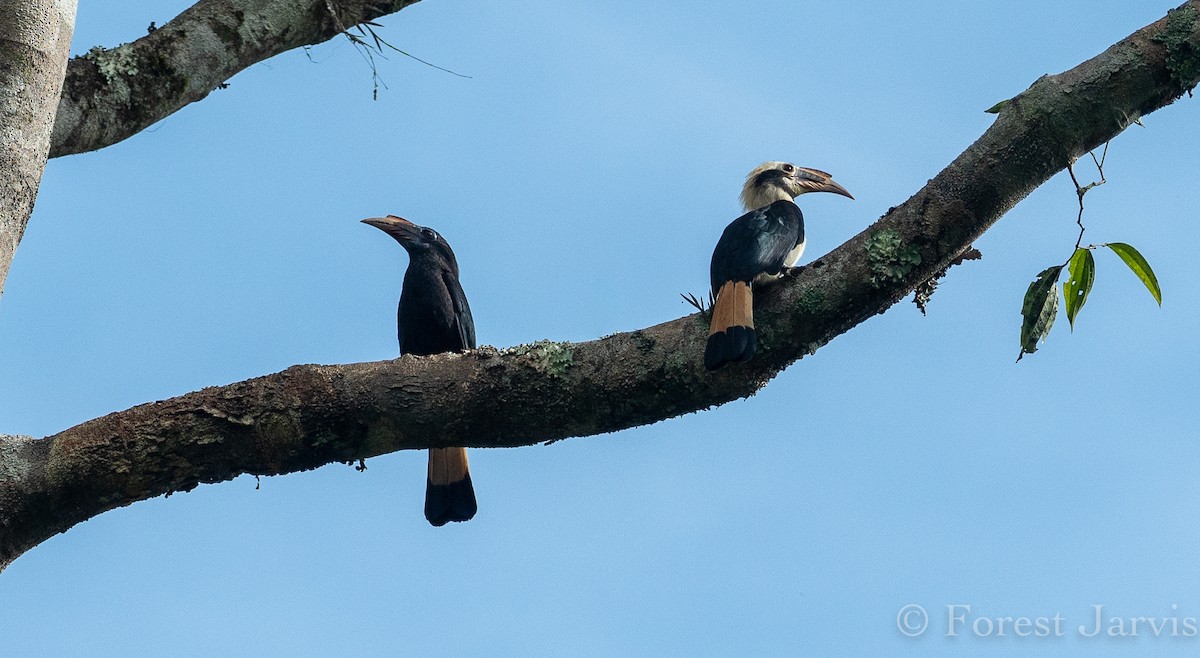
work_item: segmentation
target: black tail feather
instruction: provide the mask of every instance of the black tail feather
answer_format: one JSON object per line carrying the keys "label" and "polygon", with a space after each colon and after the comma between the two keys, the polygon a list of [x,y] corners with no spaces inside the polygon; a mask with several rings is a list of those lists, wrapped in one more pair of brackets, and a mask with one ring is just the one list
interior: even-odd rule
{"label": "black tail feather", "polygon": [[710,335],[707,340],[704,357],[704,364],[707,370],[712,371],[718,369],[727,363],[749,361],[754,355],[757,348],[757,341],[756,330],[752,327],[738,326],[730,326],[724,331]]}
{"label": "black tail feather", "polygon": [[437,485],[427,478],[427,485],[425,501],[425,518],[434,526],[442,526],[449,522],[469,521],[477,513],[477,504],[470,475],[468,472],[463,479],[452,483]]}

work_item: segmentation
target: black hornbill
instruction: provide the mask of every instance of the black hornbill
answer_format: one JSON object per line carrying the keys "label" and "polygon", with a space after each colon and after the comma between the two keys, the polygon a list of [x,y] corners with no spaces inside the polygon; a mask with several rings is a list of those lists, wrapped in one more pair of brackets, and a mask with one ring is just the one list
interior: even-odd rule
{"label": "black hornbill", "polygon": [[[382,230],[399,242],[408,253],[410,261],[404,277],[397,318],[400,354],[428,355],[476,348],[474,324],[468,303],[459,281],[459,271],[455,256],[448,243],[433,229],[416,225],[400,217],[390,215],[384,218],[372,218],[361,221]],[[467,521],[475,515],[477,508],[465,448],[430,448],[429,455],[425,507],[425,516],[432,525],[441,526],[451,521]]]}
{"label": "black hornbill", "polygon": [[762,164],[751,171],[742,190],[741,201],[748,212],[727,225],[713,252],[710,271],[712,293],[714,297],[709,335],[704,354],[705,368],[715,370],[727,363],[750,360],[756,352],[757,340],[753,319],[753,288],[780,276],[798,261],[805,246],[803,215],[793,200],[800,195],[809,192],[833,192],[853,199],[851,194],[824,172],[777,161]]}

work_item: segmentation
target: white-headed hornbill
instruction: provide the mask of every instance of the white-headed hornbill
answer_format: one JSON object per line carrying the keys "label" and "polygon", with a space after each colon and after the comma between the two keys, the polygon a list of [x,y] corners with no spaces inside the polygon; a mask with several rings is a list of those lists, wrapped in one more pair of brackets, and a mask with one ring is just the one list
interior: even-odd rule
{"label": "white-headed hornbill", "polygon": [[[390,215],[384,218],[372,218],[361,221],[384,231],[398,241],[409,254],[409,264],[404,277],[397,318],[400,354],[428,355],[476,348],[475,330],[470,309],[459,281],[459,271],[455,256],[448,243],[433,229],[416,225],[402,218]],[[477,507],[465,448],[430,448],[424,515],[433,526],[441,526],[451,521],[467,521],[475,515]]]}
{"label": "white-headed hornbill", "polygon": [[714,297],[709,334],[704,355],[705,368],[715,370],[727,363],[750,360],[756,352],[757,340],[753,319],[753,287],[780,276],[797,262],[806,246],[803,216],[793,199],[807,192],[833,192],[853,199],[851,194],[824,172],[772,160],[750,171],[741,193],[741,200],[747,212],[728,225],[714,249],[710,271],[712,293]]}

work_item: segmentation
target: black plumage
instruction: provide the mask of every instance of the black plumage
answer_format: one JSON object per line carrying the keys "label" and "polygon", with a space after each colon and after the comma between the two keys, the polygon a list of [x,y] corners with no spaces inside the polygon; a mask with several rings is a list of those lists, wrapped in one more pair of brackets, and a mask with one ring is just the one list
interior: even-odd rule
{"label": "black plumage", "polygon": [[[720,298],[723,290],[727,300],[732,295],[752,300],[750,296],[754,281],[779,275],[798,259],[804,244],[803,214],[791,200],[778,200],[767,206],[746,213],[727,226],[714,250],[710,267],[711,286],[714,299]],[[704,359],[707,370],[716,370],[726,363],[748,361],[757,351],[757,332],[752,325],[752,301],[743,306],[722,303],[719,316],[715,303],[711,334],[706,344]]]}
{"label": "black plumage", "polygon": [[745,213],[727,226],[714,249],[710,269],[711,284],[714,295],[726,281],[750,282],[756,277],[763,274],[771,276],[779,274],[791,264],[786,262],[789,254],[805,241],[803,214],[793,201],[780,199],[767,206]]}
{"label": "black plumage", "polygon": [[[476,345],[474,324],[469,305],[458,278],[459,272],[457,261],[448,243],[434,229],[418,226],[398,216],[362,220],[384,231],[397,240],[409,254],[409,264],[404,277],[397,315],[398,339],[401,354],[427,355],[473,349]],[[430,449],[425,505],[425,516],[432,525],[439,526],[451,521],[467,521],[476,514],[477,505],[464,448]]]}
{"label": "black plumage", "polygon": [[781,275],[799,260],[805,245],[804,216],[792,199],[803,193],[817,191],[831,192],[854,198],[827,173],[782,162],[767,162],[751,171],[742,190],[742,200],[747,212],[726,227],[713,252],[710,268],[711,287],[714,301],[710,323],[710,332],[705,348],[704,363],[707,370],[715,370],[728,363],[747,361],[757,352],[758,342],[753,320],[753,288]]}

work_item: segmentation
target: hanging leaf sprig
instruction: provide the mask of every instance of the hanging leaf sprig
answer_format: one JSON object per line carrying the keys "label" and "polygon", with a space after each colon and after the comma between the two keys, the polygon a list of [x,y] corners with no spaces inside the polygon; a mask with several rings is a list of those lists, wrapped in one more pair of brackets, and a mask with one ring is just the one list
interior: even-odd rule
{"label": "hanging leaf sprig", "polygon": [[1089,152],[1099,172],[1100,179],[1084,186],[1080,185],[1070,164],[1067,169],[1075,186],[1079,205],[1077,221],[1080,231],[1071,257],[1063,264],[1050,267],[1040,272],[1027,289],[1022,306],[1022,322],[1020,336],[1021,349],[1017,361],[1026,354],[1034,353],[1050,331],[1058,309],[1058,289],[1056,284],[1065,269],[1068,276],[1062,287],[1065,310],[1072,331],[1076,319],[1085,304],[1094,284],[1096,267],[1092,251],[1102,247],[1112,250],[1143,283],[1160,306],[1162,302],[1161,288],[1151,267],[1139,251],[1127,243],[1117,242],[1081,246],[1085,229],[1082,219],[1084,207],[1083,198],[1088,191],[1106,182],[1103,167],[1108,147],[1106,143],[1100,158]]}

